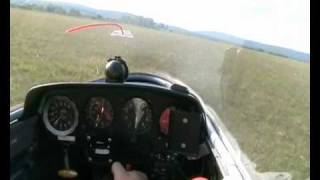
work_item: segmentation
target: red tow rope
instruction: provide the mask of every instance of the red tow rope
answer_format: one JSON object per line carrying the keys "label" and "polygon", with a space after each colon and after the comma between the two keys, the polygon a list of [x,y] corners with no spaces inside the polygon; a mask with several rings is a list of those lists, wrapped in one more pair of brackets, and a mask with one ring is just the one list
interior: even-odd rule
{"label": "red tow rope", "polygon": [[97,23],[99,24],[95,24],[83,25],[67,29],[65,32],[67,33],[71,33],[78,32],[84,30],[99,28],[99,27],[112,26],[116,27],[120,29],[122,33],[123,36],[124,34],[123,28],[120,24],[114,23]]}

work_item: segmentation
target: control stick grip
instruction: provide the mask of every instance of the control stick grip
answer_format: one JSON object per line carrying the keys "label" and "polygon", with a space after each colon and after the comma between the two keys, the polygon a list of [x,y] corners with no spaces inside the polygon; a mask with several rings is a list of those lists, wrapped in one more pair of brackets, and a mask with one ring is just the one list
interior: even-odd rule
{"label": "control stick grip", "polygon": [[59,170],[58,172],[58,176],[64,179],[73,179],[77,177],[78,175],[78,173],[74,170],[70,169],[69,159],[68,155],[68,151],[66,147],[64,150],[64,169]]}

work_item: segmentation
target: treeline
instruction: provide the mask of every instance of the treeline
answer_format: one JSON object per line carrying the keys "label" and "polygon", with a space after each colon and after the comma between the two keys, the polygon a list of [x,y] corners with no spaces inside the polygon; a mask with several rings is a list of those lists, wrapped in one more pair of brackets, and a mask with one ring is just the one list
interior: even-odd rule
{"label": "treeline", "polygon": [[121,22],[131,24],[137,25],[150,28],[166,30],[170,30],[169,29],[168,25],[166,25],[162,23],[155,23],[153,19],[151,18],[146,18],[142,16],[134,16],[130,15],[132,16],[122,16],[120,19]]}
{"label": "treeline", "polygon": [[168,25],[163,24],[161,23],[157,23],[151,18],[146,18],[142,16],[129,15],[125,15],[117,19],[112,18],[104,17],[100,14],[97,13],[96,15],[87,14],[81,13],[81,11],[75,8],[63,8],[62,6],[51,4],[47,5],[33,4],[12,4],[11,2],[10,6],[13,7],[31,10],[43,11],[53,13],[72,16],[80,17],[84,17],[88,18],[101,20],[113,22],[119,22],[136,25],[155,29],[171,31]]}
{"label": "treeline", "polygon": [[47,12],[60,14],[65,15],[75,16],[82,17],[86,17],[96,19],[103,19],[102,16],[95,16],[82,14],[80,11],[74,8],[72,8],[68,10],[65,9],[60,6],[51,4],[46,6],[35,4],[23,4],[19,5],[15,4],[10,4],[11,7],[20,8],[22,9],[33,10],[43,11]]}

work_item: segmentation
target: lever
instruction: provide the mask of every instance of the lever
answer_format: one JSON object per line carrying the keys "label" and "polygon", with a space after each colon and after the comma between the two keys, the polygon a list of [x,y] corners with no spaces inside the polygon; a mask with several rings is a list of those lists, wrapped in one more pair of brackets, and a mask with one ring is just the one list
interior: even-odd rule
{"label": "lever", "polygon": [[78,173],[74,170],[70,169],[69,160],[68,154],[68,150],[66,147],[64,150],[64,169],[59,170],[58,172],[58,176],[64,179],[72,179],[77,177],[78,175]]}

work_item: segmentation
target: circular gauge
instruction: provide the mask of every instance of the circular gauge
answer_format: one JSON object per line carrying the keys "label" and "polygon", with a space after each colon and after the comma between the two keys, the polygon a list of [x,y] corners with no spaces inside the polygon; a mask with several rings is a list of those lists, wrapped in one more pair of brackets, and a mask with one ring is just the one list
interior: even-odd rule
{"label": "circular gauge", "polygon": [[113,118],[113,110],[111,105],[109,101],[104,98],[100,97],[95,97],[91,98],[89,103],[88,108],[87,116],[91,125],[96,128],[105,128],[110,126],[112,122]]}
{"label": "circular gauge", "polygon": [[152,124],[152,117],[151,119],[152,114],[151,110],[147,102],[144,100],[140,98],[133,98],[126,103],[123,109],[123,114],[122,112],[123,119],[127,125],[129,131],[137,133],[137,134],[142,133],[150,129]]}
{"label": "circular gauge", "polygon": [[159,119],[160,130],[163,134],[168,135],[169,131],[169,128],[171,117],[172,112],[174,112],[176,108],[172,106],[173,107],[168,107],[161,113],[160,120]]}
{"label": "circular gauge", "polygon": [[78,124],[78,112],[76,107],[74,103],[68,98],[64,96],[54,96],[47,101],[44,106],[43,116],[43,120],[46,127],[49,131],[55,135],[60,136],[64,136],[69,134],[73,132],[77,126]]}

